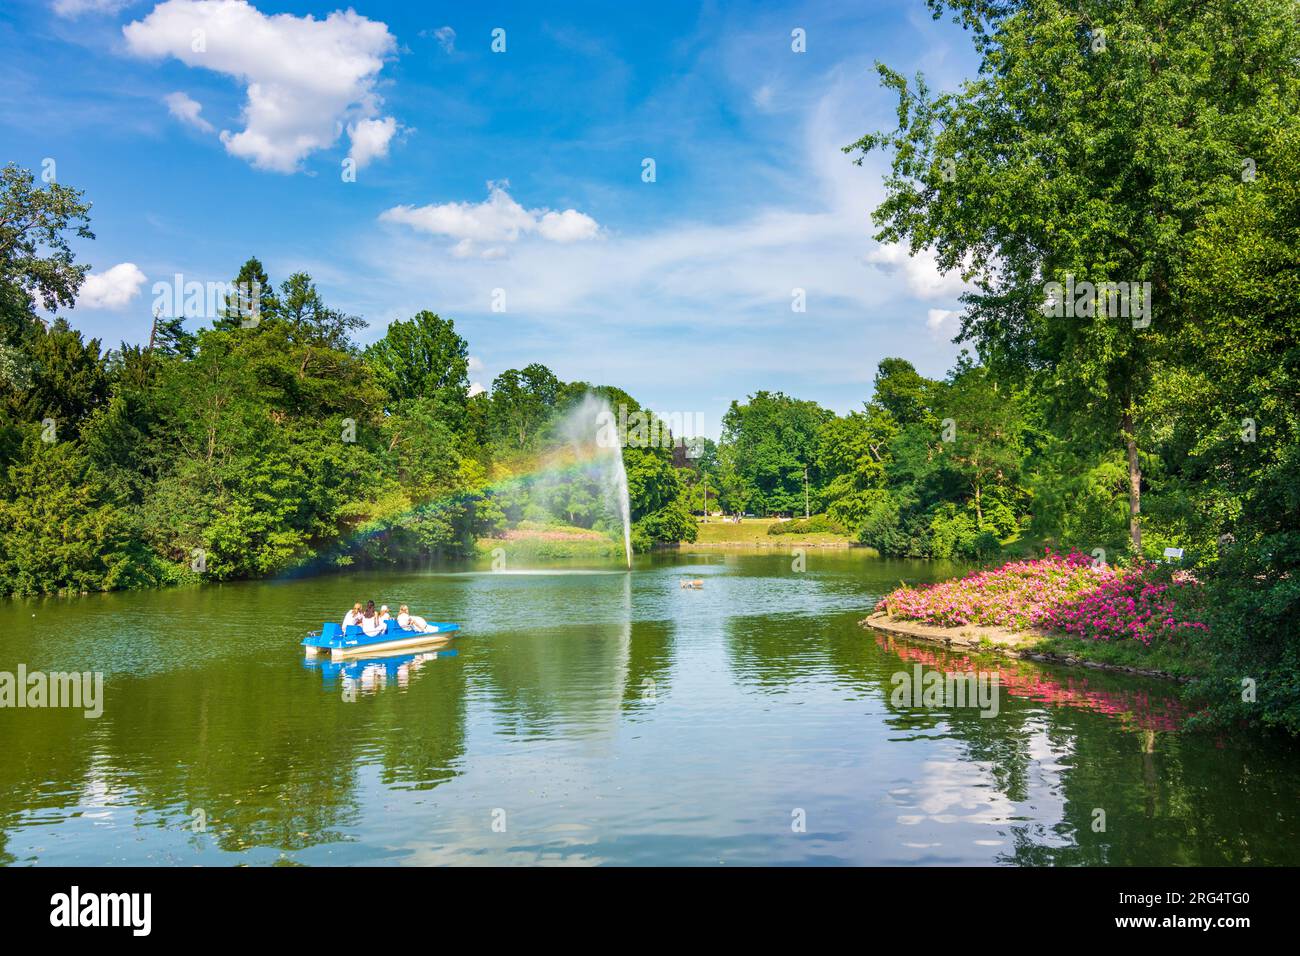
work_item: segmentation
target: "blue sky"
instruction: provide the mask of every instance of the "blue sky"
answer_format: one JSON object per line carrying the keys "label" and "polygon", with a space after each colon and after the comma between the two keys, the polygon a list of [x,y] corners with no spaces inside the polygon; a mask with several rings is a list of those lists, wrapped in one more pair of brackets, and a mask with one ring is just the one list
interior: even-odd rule
{"label": "blue sky", "polygon": [[[95,276],[68,319],[110,345],[147,338],[155,281],[228,281],[248,255],[258,255],[276,284],[298,269],[311,273],[330,305],[365,317],[364,342],[379,337],[388,323],[425,307],[453,319],[471,346],[472,378],[486,386],[503,369],[541,361],[565,379],[617,384],[656,410],[698,414],[715,437],[728,402],[762,388],[782,390],[844,412],[864,402],[879,358],[902,354],[930,375],[950,367],[960,281],[871,239],[870,210],[881,196],[881,158],[857,168],[839,147],[894,121],[894,102],[875,80],[875,60],[949,89],[975,69],[969,43],[957,26],[933,21],[920,0],[874,0],[846,5],[533,3],[417,4],[362,0],[351,7],[266,0],[6,0],[0,19],[0,159],[38,171],[52,158],[58,181],[83,189],[92,201],[95,239],[76,248]],[[806,53],[791,50],[794,29],[806,31]],[[805,289],[806,312],[792,311],[793,289]],[[646,158],[655,160],[655,182],[642,181]],[[491,50],[495,29],[504,30],[505,52]],[[494,290],[504,290],[504,312],[493,312]]]}

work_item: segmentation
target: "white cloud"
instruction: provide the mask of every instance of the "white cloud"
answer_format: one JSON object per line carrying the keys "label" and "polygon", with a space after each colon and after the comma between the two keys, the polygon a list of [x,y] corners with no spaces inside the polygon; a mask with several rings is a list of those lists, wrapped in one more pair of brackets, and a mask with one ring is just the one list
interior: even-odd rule
{"label": "white cloud", "polygon": [[208,121],[201,116],[201,104],[183,92],[174,92],[167,95],[164,99],[170,113],[181,121],[202,131],[210,133],[215,129]]}
{"label": "white cloud", "polygon": [[[469,341],[492,340],[497,366],[543,361],[564,378],[616,382],[667,407],[699,407],[720,418],[727,406],[697,406],[702,381],[716,394],[742,395],[775,382],[841,409],[857,406],[868,391],[875,364],[883,355],[908,355],[925,374],[939,374],[957,350],[923,326],[927,307],[955,308],[955,299],[934,300],[933,280],[919,284],[926,297],[916,295],[900,256],[891,273],[863,264],[874,248],[870,212],[881,200],[888,159],[872,155],[860,168],[840,148],[893,117],[889,96],[863,97],[863,64],[849,63],[835,70],[811,112],[800,111],[804,125],[782,133],[780,154],[769,164],[759,155],[747,161],[743,172],[755,186],[747,203],[644,216],[598,224],[600,242],[551,242],[527,231],[529,217],[503,186],[485,202],[392,208],[380,218],[411,228],[381,230],[354,246],[357,258],[351,269],[368,280],[352,311],[392,319],[428,307],[429,290],[436,289],[439,314],[454,316]],[[647,372],[646,354],[672,354],[673,361]],[[791,311],[794,288],[807,291],[807,313]],[[493,312],[497,288],[507,290],[508,312]],[[763,80],[761,75],[742,87],[742,103]],[[697,348],[700,341],[724,341],[724,349]],[[510,256],[493,261],[483,253],[505,249]],[[613,209],[622,194],[608,193]],[[627,190],[647,189],[632,179]]]}
{"label": "white cloud", "polygon": [[133,263],[127,262],[116,265],[101,273],[91,273],[86,276],[77,299],[77,305],[84,308],[117,310],[122,308],[135,298],[146,281],[146,275]]}
{"label": "white cloud", "polygon": [[[913,299],[947,308],[965,288],[959,275],[939,276],[931,253],[908,258],[906,249],[872,242],[869,211],[881,201],[881,171],[854,165],[840,149],[872,124],[862,113],[860,70],[845,65],[809,117],[795,152],[801,158],[782,195],[778,178],[770,196],[733,216],[668,219],[634,230],[625,226],[612,234],[584,213],[555,213],[541,236],[546,211],[526,209],[510,196],[505,183],[490,183],[486,202],[393,207],[380,215],[382,222],[405,224],[417,233],[450,238],[450,258],[431,256],[425,237],[398,234],[363,246],[364,269],[391,277],[394,286],[411,289],[412,307],[417,307],[423,289],[437,288],[447,311],[486,312],[493,287],[509,289],[509,311],[569,326],[574,335],[590,335],[592,316],[617,316],[621,327],[705,320],[713,326],[752,329],[798,322],[845,323],[835,334],[858,335],[865,315],[916,315],[917,309],[901,304]],[[791,312],[791,295],[794,288],[807,290],[807,316]],[[489,261],[502,246],[511,248],[507,262]],[[523,242],[529,233],[558,241]],[[601,242],[560,242],[599,235]],[[882,268],[864,268],[864,260]]]}
{"label": "white cloud", "polygon": [[68,19],[73,19],[87,13],[104,14],[110,14],[115,13],[127,6],[132,0],[54,0],[51,7],[58,16]]}
{"label": "white cloud", "polygon": [[[468,368],[468,372],[472,375],[476,373],[482,373],[485,367],[483,362],[476,356],[470,355],[467,362]],[[467,388],[467,395],[470,397],[487,391],[480,381],[475,380]]]}
{"label": "white cloud", "polygon": [[443,26],[436,30],[433,35],[438,41],[445,52],[450,53],[454,51],[454,45],[456,37],[455,30],[449,26]]}
{"label": "white cloud", "polygon": [[537,225],[538,231],[542,237],[551,241],[566,243],[596,238],[600,228],[594,219],[573,209],[569,209],[562,212],[549,211],[542,216]]}
{"label": "white cloud", "polygon": [[926,326],[935,336],[950,337],[950,332],[955,332],[955,320],[960,314],[957,310],[933,309],[928,310]]}
{"label": "white cloud", "polygon": [[351,145],[349,155],[354,161],[358,170],[374,159],[387,157],[390,143],[397,130],[397,122],[392,116],[376,119],[364,119],[347,127]]}
{"label": "white cloud", "polygon": [[[379,118],[381,100],[374,89],[385,58],[396,50],[396,41],[384,23],[370,20],[351,10],[333,12],[321,20],[284,14],[267,16],[243,0],[167,0],[142,19],[122,28],[129,50],[137,56],[159,59],[171,56],[186,64],[231,76],[246,85],[247,100],[243,109],[244,130],[236,132],[222,130],[221,139],[230,154],[248,160],[256,167],[286,173],[296,171],[305,157],[336,143],[346,123],[363,130],[364,147],[354,135],[353,151],[370,150],[367,160],[386,151],[391,132],[377,152],[387,118]],[[380,128],[360,124],[377,119]]]}
{"label": "white cloud", "polygon": [[901,244],[883,244],[866,255],[864,260],[887,274],[901,273],[907,287],[912,294],[921,299],[955,298],[967,289],[958,271],[941,274],[938,268],[935,253],[930,250],[922,250],[915,256],[910,255],[907,247]]}
{"label": "white cloud", "polygon": [[546,209],[527,210],[507,193],[508,182],[488,182],[488,199],[480,203],[454,202],[421,206],[400,205],[384,211],[380,216],[381,221],[406,225],[418,232],[458,239],[451,251],[456,258],[500,258],[505,252],[499,245],[480,250],[479,243],[515,243],[524,235],[535,234],[550,242],[569,243],[597,238],[601,232],[598,223],[591,217],[574,209],[559,212]]}

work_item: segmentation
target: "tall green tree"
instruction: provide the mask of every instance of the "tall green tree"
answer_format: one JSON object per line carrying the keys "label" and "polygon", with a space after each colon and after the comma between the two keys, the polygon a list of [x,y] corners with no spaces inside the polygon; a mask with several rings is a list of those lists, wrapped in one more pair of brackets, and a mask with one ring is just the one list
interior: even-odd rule
{"label": "tall green tree", "polygon": [[76,433],[84,419],[108,399],[107,357],[101,353],[101,344],[97,338],[87,341],[62,318],[57,318],[45,329],[39,330],[29,340],[31,371],[27,389],[10,391],[9,412],[21,421],[38,422],[48,418],[54,421],[57,431],[65,437]]}
{"label": "tall green tree", "polygon": [[82,192],[54,182],[38,188],[31,172],[11,163],[0,170],[0,282],[17,287],[30,303],[38,302],[50,311],[73,305],[89,266],[75,263],[68,238],[95,239],[89,227],[90,204],[82,199]]}
{"label": "tall green tree", "polygon": [[813,402],[795,399],[778,392],[758,391],[745,404],[733,400],[723,419],[723,440],[734,448],[734,465],[754,490],[750,503],[766,513],[802,513],[812,510],[821,477],[818,468],[818,444],[821,427],[833,417],[833,413]]}
{"label": "tall green tree", "polygon": [[[1178,276],[1207,217],[1230,199],[1272,142],[1298,122],[1300,37],[1291,0],[1217,0],[1191,5],[1181,0],[1111,0],[1079,6],[1062,0],[928,0],[936,16],[950,12],[971,31],[980,61],[979,76],[952,93],[933,94],[920,76],[913,83],[881,64],[880,77],[899,97],[897,130],[867,134],[847,151],[887,150],[893,160],[884,200],[874,213],[880,241],[908,243],[912,252],[933,247],[941,270],[960,270],[977,290],[967,295],[959,340],[974,342],[996,375],[1026,375],[1051,404],[1054,422],[1085,442],[1121,444],[1128,464],[1131,546],[1141,550],[1142,463],[1152,440],[1145,417],[1155,371],[1179,356],[1187,327],[1197,320]],[[1137,323],[1087,298],[1045,309],[1048,284],[1074,282],[1151,284],[1151,309]]]}
{"label": "tall green tree", "polygon": [[44,441],[35,427],[31,427],[20,459],[8,467],[5,482],[9,491],[0,498],[0,593],[37,594],[57,590],[109,590],[136,584],[138,564],[132,524],[75,441]]}
{"label": "tall green tree", "polygon": [[281,286],[278,298],[277,317],[288,325],[290,340],[303,348],[304,363],[309,363],[317,350],[344,352],[351,350],[351,333],[366,327],[363,319],[327,307],[309,274],[299,272],[290,276]]}
{"label": "tall green tree", "polygon": [[365,354],[393,405],[416,398],[436,399],[455,418],[454,427],[461,427],[467,398],[468,380],[468,344],[456,331],[453,322],[425,309],[408,320],[392,322],[383,337],[366,349]]}
{"label": "tall green tree", "polygon": [[[29,350],[45,324],[35,311],[39,304],[49,311],[72,306],[90,266],[76,263],[70,244],[71,238],[94,239],[89,227],[90,204],[83,200],[81,192],[54,182],[40,187],[31,172],[11,163],[0,170],[0,395],[11,393],[28,388],[35,365]],[[0,421],[0,465],[17,445],[12,423]]]}
{"label": "tall green tree", "polygon": [[542,438],[545,425],[551,420],[561,396],[561,382],[550,369],[539,363],[533,363],[521,370],[511,369],[504,371],[493,380],[491,394],[493,433],[502,446],[512,452],[524,451],[534,446]]}
{"label": "tall green tree", "polygon": [[[260,260],[251,256],[241,267],[231,285],[231,291],[226,297],[220,314],[213,318],[213,328],[228,329],[251,326],[275,320],[279,312],[279,304],[274,287]],[[181,316],[169,316],[176,319]]]}
{"label": "tall green tree", "polygon": [[854,411],[843,417],[835,417],[824,424],[819,435],[818,460],[819,471],[828,478],[823,491],[827,514],[838,523],[849,528],[860,528],[873,508],[884,499],[889,448],[898,431],[896,420],[881,408],[871,405],[863,412]]}
{"label": "tall green tree", "polygon": [[946,382],[936,403],[939,411],[952,424],[951,441],[940,442],[938,448],[946,454],[948,466],[956,472],[969,490],[977,528],[982,531],[992,528],[1004,535],[1014,528],[1014,521],[985,522],[985,501],[990,490],[1014,494],[1024,457],[1023,432],[1025,428],[1017,396],[991,379],[986,370],[961,360]]}
{"label": "tall green tree", "polygon": [[873,387],[872,405],[888,413],[899,427],[933,422],[930,406],[935,383],[919,374],[911,363],[902,358],[890,357],[881,360],[878,364]]}

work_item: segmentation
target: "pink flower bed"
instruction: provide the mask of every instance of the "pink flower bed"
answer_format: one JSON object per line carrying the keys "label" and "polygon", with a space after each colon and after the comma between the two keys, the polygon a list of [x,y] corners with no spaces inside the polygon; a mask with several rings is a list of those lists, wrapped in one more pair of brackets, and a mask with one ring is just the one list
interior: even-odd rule
{"label": "pink flower bed", "polygon": [[1189,572],[1176,572],[1172,584],[1151,580],[1152,566],[1128,568],[1096,567],[1088,556],[1075,551],[1067,555],[1047,554],[1044,558],[1014,562],[931,586],[900,588],[883,597],[876,607],[896,617],[942,626],[989,625],[1021,630],[1036,627],[1099,640],[1136,639],[1146,644],[1206,628],[1179,607],[1195,603],[1201,585]]}

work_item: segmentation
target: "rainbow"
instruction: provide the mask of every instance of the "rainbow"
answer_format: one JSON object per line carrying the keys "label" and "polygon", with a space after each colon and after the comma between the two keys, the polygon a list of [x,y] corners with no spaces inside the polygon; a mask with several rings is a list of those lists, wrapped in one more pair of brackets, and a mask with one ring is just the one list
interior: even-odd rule
{"label": "rainbow", "polygon": [[488,498],[524,494],[538,484],[557,485],[579,480],[593,480],[593,465],[604,450],[592,445],[551,449],[522,460],[524,467],[469,489],[413,503],[404,494],[392,496],[392,503],[377,501],[377,510],[332,544],[302,554],[275,575],[272,580],[290,580],[313,576],[350,565],[353,556],[364,549],[368,542],[381,538],[397,529],[417,523],[426,516],[435,516],[449,508]]}

